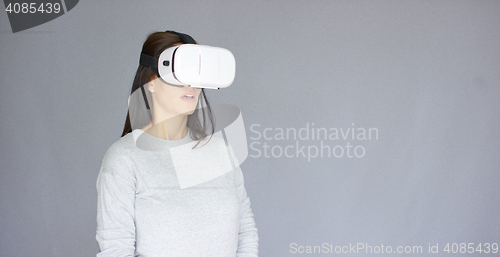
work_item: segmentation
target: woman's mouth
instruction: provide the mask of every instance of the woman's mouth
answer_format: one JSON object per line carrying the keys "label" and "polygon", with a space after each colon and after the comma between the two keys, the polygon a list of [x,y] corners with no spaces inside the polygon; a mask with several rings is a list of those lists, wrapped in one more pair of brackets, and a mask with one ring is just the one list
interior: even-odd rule
{"label": "woman's mouth", "polygon": [[196,99],[195,100],[194,94],[186,94],[182,96],[181,95],[181,99],[189,103],[194,103]]}

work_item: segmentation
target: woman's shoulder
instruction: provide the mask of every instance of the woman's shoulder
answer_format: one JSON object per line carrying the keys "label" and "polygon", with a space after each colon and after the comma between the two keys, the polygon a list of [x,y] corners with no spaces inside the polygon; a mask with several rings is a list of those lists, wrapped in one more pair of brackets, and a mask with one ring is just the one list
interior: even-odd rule
{"label": "woman's shoulder", "polygon": [[134,152],[134,144],[133,135],[130,133],[116,140],[108,149],[103,158],[97,181],[97,186],[108,185],[115,183],[118,177],[120,181],[127,181],[132,183],[135,179],[135,161],[133,160]]}
{"label": "woman's shoulder", "polygon": [[119,158],[123,158],[132,154],[138,148],[135,146],[134,133],[135,132],[131,132],[120,138],[112,144],[111,145],[108,149],[106,153],[104,158],[107,159],[111,158],[114,159]]}

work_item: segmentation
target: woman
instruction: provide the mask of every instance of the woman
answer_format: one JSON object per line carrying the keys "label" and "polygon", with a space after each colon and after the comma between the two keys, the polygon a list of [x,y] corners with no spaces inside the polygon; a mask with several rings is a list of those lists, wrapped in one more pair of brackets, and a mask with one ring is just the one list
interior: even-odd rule
{"label": "woman", "polygon": [[[127,117],[122,137],[109,148],[104,158],[97,181],[98,201],[96,238],[100,247],[99,257],[110,256],[258,256],[258,235],[243,181],[243,176],[239,167],[220,172],[225,166],[213,161],[226,145],[212,136],[214,132],[213,116],[203,89],[170,85],[159,79],[151,68],[139,64],[133,84]],[[142,53],[153,57],[165,48],[186,43],[188,35],[171,31],[152,33],[144,43]],[[194,174],[192,166],[200,168]]]}

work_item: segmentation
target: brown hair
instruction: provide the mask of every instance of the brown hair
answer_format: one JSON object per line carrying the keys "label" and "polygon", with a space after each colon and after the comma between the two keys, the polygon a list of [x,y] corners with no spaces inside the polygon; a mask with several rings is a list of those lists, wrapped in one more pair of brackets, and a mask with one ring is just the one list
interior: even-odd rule
{"label": "brown hair", "polygon": [[[206,107],[202,108],[197,108],[192,114],[188,116],[187,126],[190,130],[190,135],[192,139],[199,141],[197,145],[209,134],[206,130],[211,130],[209,135],[213,135],[215,127],[214,123],[214,119],[210,105],[203,89],[202,88],[199,97]],[[167,32],[156,32],[149,35],[143,45],[142,53],[152,56],[154,56],[160,51],[171,46],[177,45],[185,43],[178,35]],[[139,65],[134,79],[132,85],[131,94],[138,89],[139,89],[156,77],[155,71],[153,69],[140,65]],[[132,132],[132,128],[128,111],[122,134],[122,137],[131,132]]]}

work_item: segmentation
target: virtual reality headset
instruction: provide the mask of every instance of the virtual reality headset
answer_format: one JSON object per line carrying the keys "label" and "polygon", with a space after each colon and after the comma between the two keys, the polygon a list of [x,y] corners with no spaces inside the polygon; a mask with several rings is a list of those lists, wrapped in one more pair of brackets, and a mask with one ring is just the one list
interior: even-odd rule
{"label": "virtual reality headset", "polygon": [[165,83],[175,86],[182,86],[187,85],[192,87],[216,89],[223,88],[230,86],[234,80],[235,74],[235,59],[232,53],[228,50],[223,48],[204,45],[199,45],[188,35],[172,31],[165,31],[178,35],[186,44],[179,45],[166,48],[158,52],[156,56],[151,56],[141,53],[140,64],[155,70],[157,77]]}

